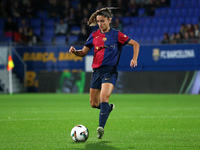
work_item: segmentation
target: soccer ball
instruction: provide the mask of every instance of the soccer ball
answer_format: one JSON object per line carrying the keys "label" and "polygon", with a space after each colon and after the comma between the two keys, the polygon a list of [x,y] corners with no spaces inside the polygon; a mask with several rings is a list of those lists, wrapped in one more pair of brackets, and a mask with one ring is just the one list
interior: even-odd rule
{"label": "soccer ball", "polygon": [[71,137],[73,141],[78,142],[84,142],[88,139],[89,135],[89,131],[85,126],[81,125],[76,125],[78,126],[73,127],[71,131]]}

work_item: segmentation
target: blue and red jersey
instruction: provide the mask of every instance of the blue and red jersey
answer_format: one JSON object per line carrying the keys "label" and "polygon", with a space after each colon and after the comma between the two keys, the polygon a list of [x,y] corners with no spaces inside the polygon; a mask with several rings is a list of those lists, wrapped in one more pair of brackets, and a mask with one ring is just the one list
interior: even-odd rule
{"label": "blue and red jersey", "polygon": [[122,47],[130,41],[130,38],[121,32],[112,28],[109,29],[111,30],[107,33],[101,33],[100,29],[91,33],[85,44],[85,46],[89,47],[91,49],[93,46],[94,48],[94,56],[93,61],[92,68],[97,68],[103,66],[117,66],[118,64],[122,48]]}

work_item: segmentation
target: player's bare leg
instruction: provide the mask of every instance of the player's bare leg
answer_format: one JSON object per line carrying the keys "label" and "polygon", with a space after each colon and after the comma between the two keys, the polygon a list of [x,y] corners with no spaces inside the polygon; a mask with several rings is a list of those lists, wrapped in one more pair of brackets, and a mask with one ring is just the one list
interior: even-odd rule
{"label": "player's bare leg", "polygon": [[91,107],[100,109],[100,105],[99,107],[100,103],[100,94],[101,90],[99,89],[94,89],[90,88],[90,103]]}
{"label": "player's bare leg", "polygon": [[103,102],[109,102],[109,99],[112,92],[114,88],[114,85],[110,83],[104,83],[103,82],[101,91],[100,96],[100,100],[101,104]]}
{"label": "player's bare leg", "polygon": [[[103,102],[107,102],[108,104],[110,96],[114,88],[114,85],[110,83],[103,83],[102,85],[102,89],[100,95],[100,102],[102,103]],[[111,112],[115,107],[115,105],[114,104],[110,104],[111,108]]]}

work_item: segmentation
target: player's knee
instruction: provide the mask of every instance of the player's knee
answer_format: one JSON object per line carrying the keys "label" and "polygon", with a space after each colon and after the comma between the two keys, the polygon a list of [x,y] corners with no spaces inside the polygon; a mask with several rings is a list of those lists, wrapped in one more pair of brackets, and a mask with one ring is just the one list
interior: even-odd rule
{"label": "player's knee", "polygon": [[97,108],[98,107],[94,104],[91,104],[92,109],[93,108]]}
{"label": "player's knee", "polygon": [[98,108],[98,105],[94,103],[90,103],[92,108]]}
{"label": "player's knee", "polygon": [[102,95],[101,98],[101,102],[108,102],[110,96],[108,95]]}
{"label": "player's knee", "polygon": [[96,108],[100,105],[90,99],[90,104],[92,108]]}

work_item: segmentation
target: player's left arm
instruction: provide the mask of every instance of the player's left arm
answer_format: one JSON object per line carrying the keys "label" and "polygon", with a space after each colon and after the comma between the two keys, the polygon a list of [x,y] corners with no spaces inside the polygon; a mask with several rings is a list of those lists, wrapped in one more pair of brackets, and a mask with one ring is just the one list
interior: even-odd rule
{"label": "player's left arm", "polygon": [[135,41],[131,39],[127,44],[132,45],[133,46],[133,50],[134,54],[133,52],[133,58],[131,60],[130,64],[131,68],[138,66],[137,65],[137,61],[139,53],[139,47],[140,47],[139,43],[138,43]]}

